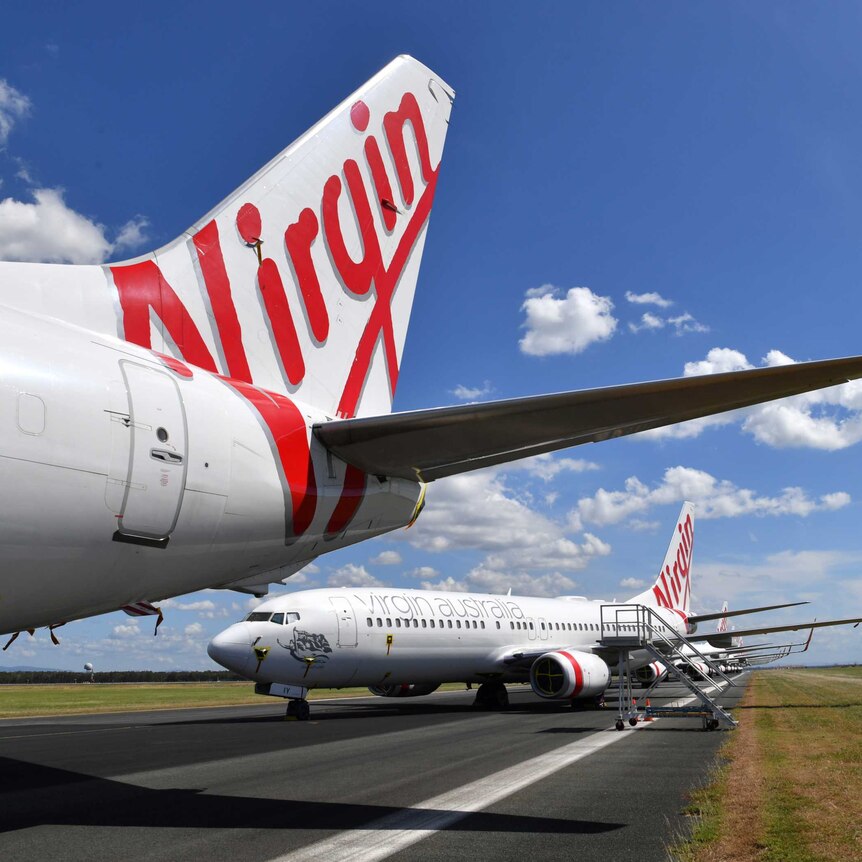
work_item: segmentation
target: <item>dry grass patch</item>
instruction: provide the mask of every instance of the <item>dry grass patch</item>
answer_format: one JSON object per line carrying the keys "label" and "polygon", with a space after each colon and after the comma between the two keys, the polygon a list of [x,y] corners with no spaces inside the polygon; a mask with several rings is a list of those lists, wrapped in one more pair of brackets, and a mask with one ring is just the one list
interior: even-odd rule
{"label": "dry grass patch", "polygon": [[[856,668],[838,668],[825,672],[819,669],[758,672],[754,675],[745,696],[735,713],[741,724],[720,754],[727,764],[719,769],[712,784],[699,793],[712,800],[705,822],[695,829],[693,839],[671,850],[674,858],[691,862],[805,862],[812,860],[845,860],[862,858],[862,800],[857,792],[862,775],[862,690],[855,684]],[[698,794],[693,795],[693,804],[697,805]]]}

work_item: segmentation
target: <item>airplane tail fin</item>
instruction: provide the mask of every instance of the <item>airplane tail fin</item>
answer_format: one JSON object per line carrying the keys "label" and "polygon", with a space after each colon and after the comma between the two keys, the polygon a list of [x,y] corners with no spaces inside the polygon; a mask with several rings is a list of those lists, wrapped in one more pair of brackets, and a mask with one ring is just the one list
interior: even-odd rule
{"label": "airplane tail fin", "polygon": [[672,538],[657,578],[652,587],[632,598],[629,602],[655,607],[663,607],[676,610],[688,617],[690,610],[691,570],[694,524],[694,505],[686,501],[682,507],[673,532]]}
{"label": "airplane tail fin", "polygon": [[391,409],[454,93],[440,78],[413,58],[401,55],[320,121],[175,241],[143,258],[103,266],[109,287],[116,292],[120,337],[208,370],[295,397],[333,417],[388,413]]}
{"label": "airplane tail fin", "polygon": [[728,603],[726,600],[723,604],[722,611],[723,616],[722,616],[717,625],[717,632],[726,632],[728,629],[728,622],[727,617],[728,607]]}

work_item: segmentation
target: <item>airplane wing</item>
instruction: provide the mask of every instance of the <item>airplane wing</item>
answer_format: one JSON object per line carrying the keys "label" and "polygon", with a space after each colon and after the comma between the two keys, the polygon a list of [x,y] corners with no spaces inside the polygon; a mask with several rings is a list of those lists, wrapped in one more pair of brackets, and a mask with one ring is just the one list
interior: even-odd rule
{"label": "airplane wing", "polygon": [[857,625],[862,622],[862,618],[852,618],[840,620],[818,621],[758,628],[741,631],[737,630],[732,632],[700,635],[690,638],[688,640],[699,642],[705,641],[715,647],[730,647],[733,637],[743,637],[787,631],[794,631],[850,624]]}
{"label": "airplane wing", "polygon": [[689,623],[696,624],[702,622],[744,615],[748,615],[761,612],[806,604],[810,603],[807,601],[796,602],[730,611],[725,610],[718,612],[708,614],[696,615],[690,615],[688,618]]}
{"label": "airplane wing", "polygon": [[862,356],[830,360],[498,401],[332,421],[314,425],[314,434],[333,454],[369,474],[427,481],[585,443],[610,439],[846,382],[862,376]]}

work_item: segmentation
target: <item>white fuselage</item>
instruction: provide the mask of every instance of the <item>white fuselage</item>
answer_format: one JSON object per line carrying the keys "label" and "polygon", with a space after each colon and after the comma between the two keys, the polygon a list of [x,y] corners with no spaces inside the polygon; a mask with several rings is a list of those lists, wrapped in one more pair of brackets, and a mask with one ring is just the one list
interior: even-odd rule
{"label": "white fuselage", "polygon": [[[269,428],[245,393],[261,398],[262,391],[248,386],[244,392],[217,375],[162,358],[149,349],[36,315],[5,308],[0,316],[0,544],[0,634],[113,610],[135,601],[149,601],[245,579],[267,581],[263,575],[406,524],[413,515],[421,489],[419,483],[364,477],[357,505],[341,523],[335,511],[343,495],[347,465],[327,453],[311,434],[311,424],[325,417],[306,405],[285,399],[274,428],[294,437],[300,465],[313,464],[312,482],[307,467],[286,476]],[[300,508],[307,523],[295,531],[285,518]]]}
{"label": "white fuselage", "polygon": [[[601,603],[578,598],[551,599],[426,591],[346,588],[305,591],[277,597],[260,605],[247,619],[229,627],[210,642],[209,655],[223,666],[257,682],[302,686],[306,688],[418,684],[439,684],[445,682],[526,681],[530,662],[517,660],[520,653],[528,657],[565,648],[591,653],[601,649]],[[685,622],[675,611],[658,609],[670,632],[685,631]],[[645,650],[632,654],[632,667],[650,660]]]}

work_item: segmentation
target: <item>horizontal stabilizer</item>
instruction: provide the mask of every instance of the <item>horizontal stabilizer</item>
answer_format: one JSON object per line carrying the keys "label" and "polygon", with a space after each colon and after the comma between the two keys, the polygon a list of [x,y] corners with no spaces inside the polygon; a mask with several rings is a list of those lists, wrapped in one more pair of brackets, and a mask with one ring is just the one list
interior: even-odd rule
{"label": "horizontal stabilizer", "polygon": [[[693,624],[725,618],[751,614],[778,609],[806,604],[810,603],[806,601],[789,603],[730,611],[725,610],[715,613],[689,616],[688,621]],[[737,635],[734,631],[732,634]]]}
{"label": "horizontal stabilizer", "polygon": [[842,625],[857,625],[862,622],[862,618],[852,618],[850,619],[807,622],[796,624],[749,629],[749,630],[718,633],[693,637],[688,640],[699,642],[705,641],[716,647],[730,647],[734,638],[788,631],[794,631]]}
{"label": "horizontal stabilizer", "polygon": [[862,357],[846,358],[531,397],[326,422],[313,426],[316,437],[334,454],[368,474],[431,481],[443,477],[581,444],[614,438],[843,383],[862,376]]}

